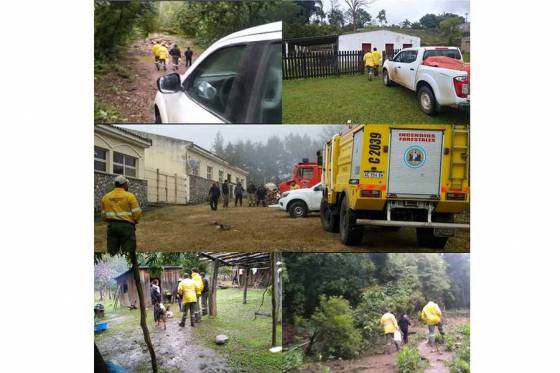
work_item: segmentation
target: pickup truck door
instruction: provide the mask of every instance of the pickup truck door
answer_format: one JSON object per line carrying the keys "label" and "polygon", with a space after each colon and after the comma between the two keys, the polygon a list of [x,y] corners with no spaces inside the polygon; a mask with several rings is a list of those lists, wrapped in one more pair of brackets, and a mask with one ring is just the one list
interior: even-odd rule
{"label": "pickup truck door", "polygon": [[407,50],[400,53],[404,55],[401,58],[400,67],[399,71],[400,79],[399,83],[404,86],[412,90],[415,90],[415,85],[416,75],[419,64],[417,61],[418,57],[418,50]]}
{"label": "pickup truck door", "polygon": [[402,82],[402,63],[401,63],[403,56],[406,52],[400,52],[394,57],[389,66],[389,73],[390,79],[397,83],[402,85],[401,80]]}

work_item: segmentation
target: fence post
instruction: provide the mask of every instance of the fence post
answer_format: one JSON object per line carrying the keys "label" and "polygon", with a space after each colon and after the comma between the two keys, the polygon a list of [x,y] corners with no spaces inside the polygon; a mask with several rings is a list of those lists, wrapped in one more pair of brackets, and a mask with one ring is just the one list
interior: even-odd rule
{"label": "fence post", "polygon": [[156,203],[159,203],[159,168],[157,168],[156,171]]}
{"label": "fence post", "polygon": [[175,173],[174,176],[175,180],[174,187],[175,192],[175,196],[174,201],[175,199],[175,204],[179,203],[178,202],[177,194],[178,190],[177,181],[178,183],[177,177],[177,173]]}

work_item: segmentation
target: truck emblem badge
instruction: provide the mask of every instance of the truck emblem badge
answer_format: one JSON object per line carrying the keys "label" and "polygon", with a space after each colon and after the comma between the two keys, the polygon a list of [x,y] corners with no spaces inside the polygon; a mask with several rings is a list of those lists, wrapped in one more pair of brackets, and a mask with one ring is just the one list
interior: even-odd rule
{"label": "truck emblem badge", "polygon": [[404,161],[406,165],[410,168],[419,168],[423,166],[426,160],[426,153],[424,149],[419,146],[415,145],[410,147],[405,151],[404,156]]}

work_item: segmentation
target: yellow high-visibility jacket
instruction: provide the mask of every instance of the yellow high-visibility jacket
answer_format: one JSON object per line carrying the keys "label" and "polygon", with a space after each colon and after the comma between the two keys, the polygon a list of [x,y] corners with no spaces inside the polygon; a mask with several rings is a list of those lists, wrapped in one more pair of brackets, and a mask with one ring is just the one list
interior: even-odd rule
{"label": "yellow high-visibility jacket", "polygon": [[196,288],[196,295],[199,296],[200,296],[204,288],[204,284],[201,277],[198,273],[192,273],[191,278],[192,276],[192,280],[195,282]]}
{"label": "yellow high-visibility jacket", "polygon": [[381,63],[382,57],[382,53],[378,50],[371,52],[373,59],[373,64],[376,65],[380,65]]}
{"label": "yellow high-visibility jacket", "polygon": [[160,45],[159,52],[159,58],[163,60],[167,60],[169,56],[167,47],[161,46]]}
{"label": "yellow high-visibility jacket", "polygon": [[102,210],[101,213],[105,221],[126,221],[135,224],[137,223],[142,215],[142,211],[134,194],[126,191],[120,187],[116,187],[111,191],[104,195],[101,202],[101,206]]}
{"label": "yellow high-visibility jacket", "polygon": [[424,307],[421,314],[421,318],[426,324],[431,326],[439,324],[441,320],[442,314],[440,309],[438,305],[430,300]]}
{"label": "yellow high-visibility jacket", "polygon": [[159,43],[156,43],[152,48],[152,52],[155,57],[159,57],[159,54],[161,46]]}
{"label": "yellow high-visibility jacket", "polygon": [[374,65],[374,57],[372,52],[368,52],[364,54],[363,61],[364,61],[366,66],[371,67],[375,66]]}
{"label": "yellow high-visibility jacket", "polygon": [[290,186],[290,190],[296,190],[300,189],[300,186],[296,184],[292,186]]}
{"label": "yellow high-visibility jacket", "polygon": [[398,329],[398,324],[396,319],[394,315],[390,313],[386,313],[381,317],[380,322],[381,325],[384,329],[384,334],[393,333],[395,333]]}
{"label": "yellow high-visibility jacket", "polygon": [[196,302],[197,299],[196,294],[196,283],[191,279],[187,278],[182,280],[179,285],[177,290],[179,295],[180,295],[182,300],[182,304],[184,304]]}

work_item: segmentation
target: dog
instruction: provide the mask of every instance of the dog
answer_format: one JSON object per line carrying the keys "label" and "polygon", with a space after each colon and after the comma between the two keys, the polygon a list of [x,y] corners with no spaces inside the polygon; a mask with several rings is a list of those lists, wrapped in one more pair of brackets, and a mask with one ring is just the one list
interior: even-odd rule
{"label": "dog", "polygon": [[160,308],[159,309],[158,315],[157,326],[159,326],[160,322],[163,322],[164,328],[165,331],[166,329],[166,324],[168,309],[163,303],[159,303],[156,307]]}

